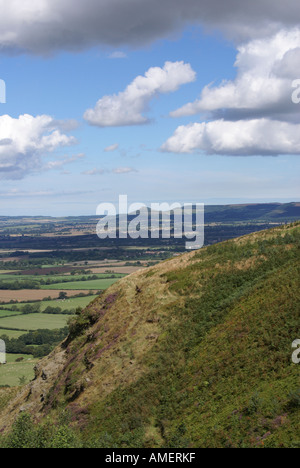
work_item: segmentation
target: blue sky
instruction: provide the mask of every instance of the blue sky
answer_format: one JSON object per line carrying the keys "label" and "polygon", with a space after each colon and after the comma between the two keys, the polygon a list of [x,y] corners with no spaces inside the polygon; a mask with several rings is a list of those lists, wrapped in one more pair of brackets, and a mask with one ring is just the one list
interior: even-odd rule
{"label": "blue sky", "polygon": [[[299,106],[291,102],[292,84],[297,78],[297,67],[290,67],[290,63],[300,63],[300,32],[288,19],[276,29],[270,19],[270,30],[251,29],[251,16],[244,20],[250,32],[248,37],[242,37],[235,23],[231,29],[225,20],[220,26],[216,17],[196,24],[190,20],[172,29],[168,22],[160,33],[153,23],[153,38],[136,37],[133,45],[130,37],[118,38],[118,44],[99,37],[82,45],[74,33],[74,46],[68,46],[64,42],[66,36],[55,42],[39,31],[31,38],[22,29],[25,25],[13,23],[9,32],[14,32],[14,42],[8,46],[0,20],[0,79],[4,80],[7,88],[6,103],[0,104],[0,179],[1,179],[1,215],[93,215],[98,204],[105,201],[117,202],[119,194],[127,194],[131,202],[155,202],[155,201],[203,202],[211,204],[240,203],[247,201],[296,201],[300,199],[299,191],[300,154]],[[138,76],[146,77],[125,95],[123,92]],[[107,106],[117,108],[107,125]],[[217,24],[217,32],[208,27],[212,21]],[[93,109],[93,122],[86,112]],[[237,30],[236,36],[230,37],[235,25]],[[36,50],[37,44],[43,44],[44,50]],[[20,116],[27,115],[31,117],[21,122]],[[38,120],[39,116],[48,116],[48,120]],[[149,77],[147,71],[156,67]]]}

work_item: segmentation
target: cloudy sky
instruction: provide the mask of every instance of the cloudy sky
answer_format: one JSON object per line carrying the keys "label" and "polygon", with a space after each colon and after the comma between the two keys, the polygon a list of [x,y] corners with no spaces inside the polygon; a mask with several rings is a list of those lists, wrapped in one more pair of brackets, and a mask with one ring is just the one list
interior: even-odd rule
{"label": "cloudy sky", "polygon": [[119,194],[127,194],[131,202],[154,202],[158,201],[219,203],[269,201],[300,201],[300,0],[273,1],[268,0],[136,0],[0,0],[0,147],[1,215],[56,215],[95,214],[99,202],[117,202]]}

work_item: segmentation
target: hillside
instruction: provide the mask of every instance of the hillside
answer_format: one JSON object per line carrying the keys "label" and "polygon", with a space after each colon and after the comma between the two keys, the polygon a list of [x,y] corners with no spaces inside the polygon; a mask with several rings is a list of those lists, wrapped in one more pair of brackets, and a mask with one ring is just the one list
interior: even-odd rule
{"label": "hillside", "polygon": [[219,206],[221,205],[211,206],[206,206],[205,210],[206,214],[206,222],[220,222],[224,223],[237,222],[250,222],[254,221],[259,222],[272,222],[278,223],[295,221],[299,219],[300,209],[300,203],[293,202],[295,203],[288,203],[284,204],[276,203],[229,205]]}
{"label": "hillside", "polygon": [[29,414],[42,425],[57,420],[63,409],[67,409],[71,424],[85,446],[124,447],[300,447],[299,416],[300,388],[299,367],[291,361],[292,343],[299,335],[300,294],[299,289],[299,263],[300,223],[254,234],[183,255],[122,279],[93,302],[70,326],[70,335],[66,342],[38,364],[34,381],[20,391],[0,390],[0,431],[7,431],[20,412]]}

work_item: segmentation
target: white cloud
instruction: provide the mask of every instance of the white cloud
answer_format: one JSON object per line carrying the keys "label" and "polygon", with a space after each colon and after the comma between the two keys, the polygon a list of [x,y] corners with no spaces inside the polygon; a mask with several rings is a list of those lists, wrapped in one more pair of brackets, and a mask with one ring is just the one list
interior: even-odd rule
{"label": "white cloud", "polygon": [[100,169],[94,168],[94,169],[82,172],[82,175],[86,175],[90,176],[101,175],[105,174],[108,171],[104,169]]}
{"label": "white cloud", "polygon": [[178,117],[200,113],[209,113],[210,117],[215,118],[224,117],[231,120],[245,118],[266,117],[283,120],[299,121],[299,110],[291,101],[291,89],[292,81],[298,77],[298,70],[300,70],[300,29],[295,29],[291,31],[281,31],[272,37],[253,41],[239,47],[236,65],[238,72],[235,81],[226,81],[216,87],[210,85],[204,88],[199,99],[184,106],[171,114],[172,117]]}
{"label": "white cloud", "polygon": [[58,124],[52,117],[45,115],[35,117],[25,114],[16,119],[6,115],[0,116],[0,179],[22,179],[25,175],[45,169],[50,169],[54,167],[56,162],[48,163],[49,167],[47,168],[42,161],[42,157],[59,149],[76,143],[75,137],[64,134]]}
{"label": "white cloud", "polygon": [[110,173],[119,175],[137,172],[137,170],[131,167],[119,167],[111,170],[105,169],[99,169],[95,168],[91,170],[83,172],[82,174],[84,175],[93,176],[98,175],[102,175],[106,173]]}
{"label": "white cloud", "polygon": [[20,190],[17,188],[6,191],[0,191],[0,196],[7,198],[29,198],[50,197],[75,196],[84,194],[91,193],[90,191],[64,191],[42,190],[34,190],[30,191]]}
{"label": "white cloud", "polygon": [[137,170],[133,168],[129,167],[120,167],[113,170],[114,175],[115,174],[126,174],[134,172],[137,172]]}
{"label": "white cloud", "polygon": [[112,152],[116,151],[119,147],[119,143],[118,145],[117,143],[112,145],[104,149],[105,152]]}
{"label": "white cloud", "polygon": [[171,113],[172,118],[193,115],[200,113],[208,122],[193,123],[189,125],[178,127],[174,134],[161,148],[165,151],[187,153],[197,151],[209,154],[238,155],[281,155],[300,154],[300,140],[299,107],[292,102],[293,82],[300,68],[300,29],[293,29],[289,31],[282,30],[270,37],[251,41],[239,47],[236,65],[238,71],[235,81],[224,81],[218,86],[206,86],[203,90],[199,99]]}
{"label": "white cloud", "polygon": [[85,112],[84,117],[91,125],[103,127],[115,126],[140,125],[149,122],[148,118],[144,114],[150,101],[158,94],[163,94],[173,92],[179,89],[181,85],[195,81],[196,75],[190,65],[183,62],[166,62],[163,68],[157,67],[150,68],[143,76],[138,76],[125,90],[117,95],[105,96],[98,101],[94,109],[90,109]]}
{"label": "white cloud", "polygon": [[238,41],[266,35],[278,28],[296,26],[300,22],[299,0],[274,1],[270,0],[249,1],[233,0],[125,0],[36,0],[0,0],[0,47],[3,52],[13,53],[25,51],[36,54],[47,54],[62,50],[78,51],[96,45],[117,47],[126,45],[138,47],[168,36],[175,31],[183,30],[188,24],[201,24],[212,29],[216,28]]}
{"label": "white cloud", "polygon": [[112,52],[109,56],[109,58],[114,59],[123,59],[127,58],[127,54],[121,51],[114,51],[116,52]]}
{"label": "white cloud", "polygon": [[246,156],[257,155],[281,155],[300,154],[300,124],[296,124],[265,119],[256,119],[254,120],[228,121],[220,120],[204,123],[196,123],[185,126],[178,127],[174,134],[162,147],[163,151],[178,153],[183,153],[202,152],[209,154]]}
{"label": "white cloud", "polygon": [[50,170],[63,168],[66,164],[69,164],[85,158],[85,154],[81,153],[76,155],[66,157],[46,163],[43,167],[44,170]]}

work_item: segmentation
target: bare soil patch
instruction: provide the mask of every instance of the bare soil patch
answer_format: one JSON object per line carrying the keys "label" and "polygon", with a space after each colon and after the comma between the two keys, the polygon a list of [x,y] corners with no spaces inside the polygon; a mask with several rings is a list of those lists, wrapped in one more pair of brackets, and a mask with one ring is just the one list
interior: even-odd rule
{"label": "bare soil patch", "polygon": [[[27,301],[42,300],[45,298],[51,297],[51,299],[55,299],[59,297],[59,293],[63,290],[21,290],[17,291],[5,290],[0,290],[0,302],[4,302],[8,303],[12,300],[22,302]],[[87,294],[87,290],[69,290],[67,293],[69,298],[81,293]]]}

